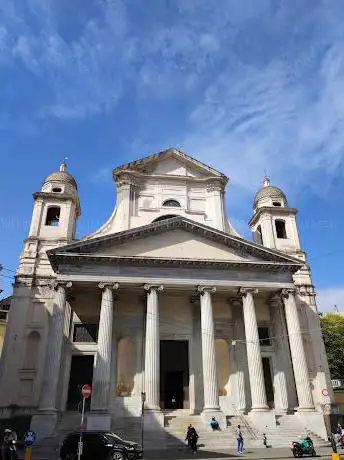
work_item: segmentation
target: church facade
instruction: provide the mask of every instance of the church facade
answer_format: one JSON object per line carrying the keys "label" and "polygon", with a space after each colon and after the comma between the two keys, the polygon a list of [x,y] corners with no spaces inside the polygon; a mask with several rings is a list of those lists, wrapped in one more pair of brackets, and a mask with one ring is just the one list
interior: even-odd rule
{"label": "church facade", "polygon": [[203,416],[205,420],[214,415],[222,423],[232,414],[248,414],[253,425],[274,427],[279,414],[294,414],[303,424],[320,436],[326,437],[324,414],[330,412],[333,396],[309,266],[299,240],[295,209],[290,207],[284,193],[267,179],[255,196],[253,214],[249,223],[254,241],[242,239],[227,218],[224,197],[228,179],[225,175],[175,149],[170,149],[114,169],[113,176],[117,189],[117,204],[108,221],[95,232],[79,240],[75,239],[76,224],[81,211],[76,182],[68,172],[64,163],[44,180],[41,191],[34,193],[34,205],[30,232],[24,244],[16,277],[1,362],[0,385],[0,414],[4,419],[14,412],[32,414],[31,426],[41,438],[53,433],[61,416],[80,410],[80,387],[86,383],[92,385],[92,396],[88,402],[87,425],[89,429],[111,429],[118,418],[139,417],[144,405],[146,429],[151,430],[164,426],[164,412],[179,409]]}

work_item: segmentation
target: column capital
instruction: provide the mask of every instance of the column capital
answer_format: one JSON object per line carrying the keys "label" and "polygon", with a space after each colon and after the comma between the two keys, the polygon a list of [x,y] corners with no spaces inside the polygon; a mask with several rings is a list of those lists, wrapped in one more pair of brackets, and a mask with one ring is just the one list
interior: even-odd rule
{"label": "column capital", "polygon": [[267,303],[272,307],[277,307],[283,304],[282,303],[281,295],[280,295],[277,293],[275,293],[269,298]]}
{"label": "column capital", "polygon": [[286,288],[282,289],[281,293],[281,297],[284,299],[288,299],[290,295],[295,296],[296,290],[295,286],[294,288]]}
{"label": "column capital", "polygon": [[197,288],[197,292],[201,295],[202,295],[206,292],[210,292],[208,293],[213,294],[216,292],[216,287],[214,286],[203,286],[199,285]]}
{"label": "column capital", "polygon": [[243,297],[239,296],[234,298],[230,298],[226,301],[232,306],[238,308],[242,306],[242,298]]}
{"label": "column capital", "polygon": [[119,283],[108,283],[102,282],[98,284],[98,288],[102,290],[107,289],[105,288],[110,288],[112,290],[118,290],[119,288]]}
{"label": "column capital", "polygon": [[66,289],[70,289],[72,286],[72,282],[70,281],[59,281],[55,280],[50,283],[50,285],[51,289],[56,291],[59,287],[63,287]]}
{"label": "column capital", "polygon": [[298,285],[300,286],[296,286],[296,292],[301,296],[314,296],[317,294],[313,285]]}
{"label": "column capital", "polygon": [[257,288],[245,287],[240,287],[238,291],[238,295],[242,297],[246,297],[248,295],[246,294],[257,295],[259,291]]}
{"label": "column capital", "polygon": [[150,292],[153,290],[159,291],[157,292],[163,291],[164,287],[163,285],[157,285],[149,284],[145,284],[143,287],[145,291]]}

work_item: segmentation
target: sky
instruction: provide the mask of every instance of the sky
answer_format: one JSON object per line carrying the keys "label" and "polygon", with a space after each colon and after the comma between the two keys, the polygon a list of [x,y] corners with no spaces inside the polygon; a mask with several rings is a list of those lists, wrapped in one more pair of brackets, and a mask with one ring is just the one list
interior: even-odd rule
{"label": "sky", "polygon": [[344,158],[344,2],[337,0],[0,0],[0,117],[1,161],[0,262],[4,267],[0,277],[4,296],[10,294],[23,240],[28,234],[33,202],[32,193],[39,190],[45,176],[57,169],[64,156],[68,156],[68,168],[77,181],[82,209],[77,236],[82,236],[98,228],[110,215],[115,203],[115,189],[110,172],[118,165],[170,147],[176,147],[225,173],[230,179],[226,194],[228,216],[242,237],[251,239],[247,222],[251,216],[254,195],[261,185],[266,171],[273,184],[283,189],[291,206],[298,209],[299,231],[303,249],[307,251],[321,311],[344,310],[343,232]]}

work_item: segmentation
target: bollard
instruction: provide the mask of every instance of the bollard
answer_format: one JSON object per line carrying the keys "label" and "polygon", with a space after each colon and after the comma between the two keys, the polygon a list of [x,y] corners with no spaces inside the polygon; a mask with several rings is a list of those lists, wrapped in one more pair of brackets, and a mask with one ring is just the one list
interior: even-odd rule
{"label": "bollard", "polygon": [[340,454],[338,453],[332,453],[331,460],[340,460]]}
{"label": "bollard", "polygon": [[[25,455],[24,460],[31,460],[31,447],[26,447],[25,450]],[[336,458],[335,460],[337,460]]]}

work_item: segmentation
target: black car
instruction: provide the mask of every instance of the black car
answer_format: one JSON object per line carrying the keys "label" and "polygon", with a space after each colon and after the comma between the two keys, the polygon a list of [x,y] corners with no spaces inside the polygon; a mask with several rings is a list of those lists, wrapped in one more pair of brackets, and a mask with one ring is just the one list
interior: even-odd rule
{"label": "black car", "polygon": [[[124,440],[112,432],[104,431],[88,431],[83,433],[82,438],[81,460],[135,460],[143,458],[143,452],[141,447],[137,443]],[[77,460],[78,456],[78,450],[80,438],[80,433],[74,432],[66,436],[60,450],[60,457],[64,460]]]}

